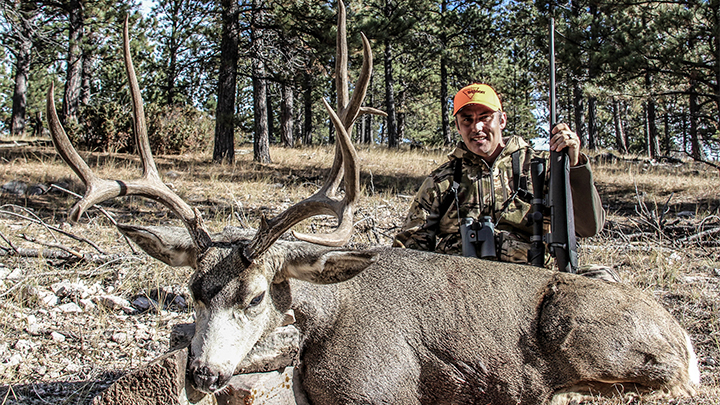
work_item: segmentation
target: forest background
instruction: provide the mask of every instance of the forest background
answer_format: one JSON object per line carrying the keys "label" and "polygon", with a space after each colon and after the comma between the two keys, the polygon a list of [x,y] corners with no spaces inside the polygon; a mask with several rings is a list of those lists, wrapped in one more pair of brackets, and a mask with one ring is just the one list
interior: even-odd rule
{"label": "forest background", "polygon": [[[335,3],[300,0],[158,0],[151,2],[100,0],[1,0],[0,136],[11,134],[43,135],[44,96],[52,80],[62,91],[56,94],[62,120],[75,144],[88,149],[121,152],[133,149],[128,93],[120,50],[122,20],[129,14],[132,52],[148,114],[150,138],[157,154],[213,148],[213,161],[234,161],[235,143],[254,142],[254,160],[270,163],[269,144],[304,145],[333,142],[333,130],[318,98],[334,99]],[[556,21],[556,45],[558,117],[578,132],[585,148],[644,154],[652,158],[684,155],[716,165],[720,144],[720,0],[658,1],[612,0],[571,0],[551,7]],[[357,76],[361,63],[360,31],[368,37],[375,53],[374,73],[366,104],[388,112],[388,117],[365,116],[354,133],[357,142],[384,144],[393,149],[405,144],[446,145],[453,142],[452,95],[463,86],[475,81],[491,83],[501,94],[509,117],[508,131],[530,139],[547,134],[549,3],[524,0],[353,0],[347,2],[351,79]]]}

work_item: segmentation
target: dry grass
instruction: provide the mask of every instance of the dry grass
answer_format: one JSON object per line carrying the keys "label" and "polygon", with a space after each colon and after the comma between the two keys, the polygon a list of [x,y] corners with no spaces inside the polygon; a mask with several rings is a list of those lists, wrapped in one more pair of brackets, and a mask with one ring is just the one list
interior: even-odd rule
{"label": "dry grass", "polygon": [[[32,249],[61,245],[80,253],[99,254],[91,245],[63,236],[27,219],[32,216],[92,241],[105,253],[121,253],[125,260],[102,265],[49,259],[8,256],[0,257],[0,271],[17,271],[17,278],[0,282],[0,403],[87,403],[90,397],[118,375],[142,364],[167,350],[171,325],[192,319],[191,308],[134,315],[102,309],[92,314],[66,314],[42,307],[31,291],[63,280],[80,281],[126,298],[158,288],[181,289],[189,276],[189,269],[174,269],[154,261],[142,253],[136,254],[105,218],[93,209],[77,225],[66,224],[64,215],[75,200],[59,192],[36,196],[20,197],[3,194],[0,198],[3,211],[15,211],[21,216],[0,215],[0,233],[16,247]],[[608,211],[608,223],[602,235],[581,242],[581,263],[603,263],[614,267],[625,281],[654,294],[690,332],[700,357],[703,383],[702,395],[681,404],[712,404],[720,402],[720,348],[718,294],[720,290],[720,253],[717,234],[684,242],[680,239],[720,225],[719,173],[698,165],[654,166],[640,162],[595,164],[595,177]],[[243,144],[233,165],[210,165],[206,155],[161,156],[156,158],[162,176],[187,201],[200,208],[209,226],[216,231],[227,225],[257,226],[261,212],[271,217],[314,192],[321,184],[333,160],[332,147],[309,147],[297,149],[271,148],[272,164],[263,165],[252,162],[252,146]],[[411,198],[425,175],[445,160],[446,151],[390,151],[385,148],[359,147],[362,192],[352,246],[388,245],[404,219]],[[76,193],[84,190],[72,172],[55,155],[53,149],[21,148],[0,150],[0,184],[19,179],[29,184],[63,182]],[[103,204],[119,221],[149,224],[180,223],[160,205],[146,200],[131,198]],[[91,155],[88,160],[102,177],[129,178],[139,176],[138,159],[125,155]],[[334,220],[322,216],[304,222],[298,229],[320,231],[333,225]],[[662,403],[635,398],[599,401],[604,404]],[[45,332],[35,335],[28,332],[31,316],[43,325]],[[19,352],[24,361],[9,367],[7,359]],[[66,334],[66,341],[52,340],[51,330]],[[18,340],[30,341],[30,348],[16,348]],[[680,212],[691,212],[693,217],[678,217]],[[662,215],[667,200],[668,212]]]}

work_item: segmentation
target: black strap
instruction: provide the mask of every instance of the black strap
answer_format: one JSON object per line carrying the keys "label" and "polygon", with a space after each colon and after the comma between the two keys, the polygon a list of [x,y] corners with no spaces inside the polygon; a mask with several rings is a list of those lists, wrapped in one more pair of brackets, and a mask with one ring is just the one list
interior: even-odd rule
{"label": "black strap", "polygon": [[519,157],[520,153],[520,148],[511,154],[512,162],[512,166],[513,186],[514,196],[518,197],[522,200],[526,202],[530,202],[532,198],[532,194],[528,191],[527,184],[527,176],[521,176],[521,170]]}
{"label": "black strap", "polygon": [[439,207],[439,217],[437,218],[442,218],[447,212],[454,200],[457,194],[458,188],[461,180],[462,174],[462,159],[458,158],[452,161],[453,168],[454,172],[453,178],[453,182],[450,188],[444,197]]}

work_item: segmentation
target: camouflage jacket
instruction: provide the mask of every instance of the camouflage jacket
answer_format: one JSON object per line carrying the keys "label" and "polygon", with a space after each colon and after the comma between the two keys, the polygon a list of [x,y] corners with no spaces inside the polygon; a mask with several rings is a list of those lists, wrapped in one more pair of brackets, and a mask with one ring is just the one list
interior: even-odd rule
{"label": "camouflage jacket", "polygon": [[[450,254],[462,254],[462,243],[459,228],[459,218],[491,216],[496,228],[496,245],[499,261],[526,262],[532,228],[528,221],[528,216],[531,212],[530,199],[514,192],[522,185],[532,195],[532,185],[529,177],[531,160],[537,153],[519,135],[505,138],[505,147],[491,167],[482,158],[468,151],[462,141],[449,156],[450,160],[433,171],[424,181],[415,197],[401,231],[396,235],[393,246],[432,251]],[[575,223],[577,236],[586,237],[594,235],[602,229],[605,214],[585,155],[581,154],[581,163],[570,170],[570,179],[575,210]],[[462,165],[462,173],[456,201],[452,202],[446,212],[440,213],[440,207],[453,182],[455,166],[452,162],[459,158]],[[513,184],[512,153],[518,151],[521,168],[519,185]]]}

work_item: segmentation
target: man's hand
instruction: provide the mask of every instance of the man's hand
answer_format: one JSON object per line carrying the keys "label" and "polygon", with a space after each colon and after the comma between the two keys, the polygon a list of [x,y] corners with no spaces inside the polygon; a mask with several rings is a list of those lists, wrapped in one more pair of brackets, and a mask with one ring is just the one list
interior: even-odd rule
{"label": "man's hand", "polygon": [[563,123],[559,123],[553,129],[549,147],[551,151],[560,151],[567,148],[570,166],[575,166],[579,164],[580,146],[580,140],[576,133],[570,130],[569,126]]}

